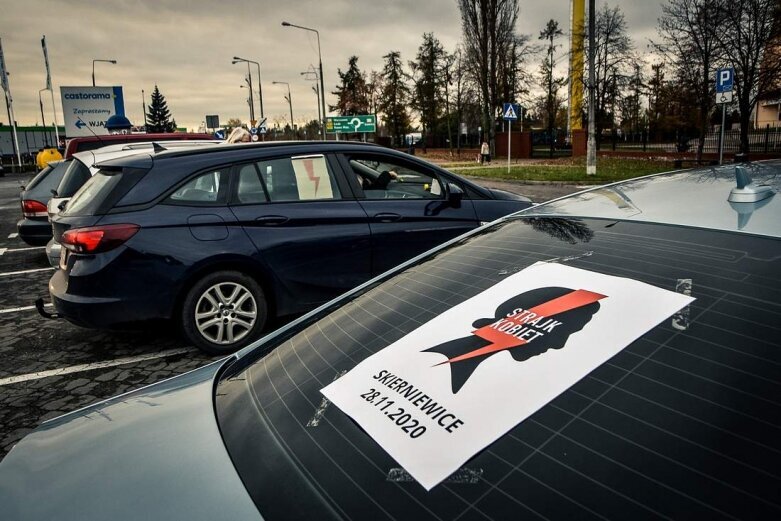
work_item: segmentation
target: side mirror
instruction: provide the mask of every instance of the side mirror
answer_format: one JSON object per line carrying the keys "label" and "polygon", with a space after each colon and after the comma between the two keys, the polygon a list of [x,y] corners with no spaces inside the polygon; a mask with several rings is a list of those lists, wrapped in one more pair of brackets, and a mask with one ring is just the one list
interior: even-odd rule
{"label": "side mirror", "polygon": [[448,183],[447,186],[448,198],[449,204],[455,208],[460,208],[462,199],[464,198],[464,191],[457,185],[453,183]]}

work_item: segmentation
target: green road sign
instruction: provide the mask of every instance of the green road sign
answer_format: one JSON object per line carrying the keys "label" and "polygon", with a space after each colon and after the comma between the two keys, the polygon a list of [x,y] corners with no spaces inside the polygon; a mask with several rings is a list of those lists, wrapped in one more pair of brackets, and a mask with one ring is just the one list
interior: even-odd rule
{"label": "green road sign", "polygon": [[376,132],[376,115],[357,115],[355,116],[345,116],[327,117],[326,130],[329,133],[371,133]]}

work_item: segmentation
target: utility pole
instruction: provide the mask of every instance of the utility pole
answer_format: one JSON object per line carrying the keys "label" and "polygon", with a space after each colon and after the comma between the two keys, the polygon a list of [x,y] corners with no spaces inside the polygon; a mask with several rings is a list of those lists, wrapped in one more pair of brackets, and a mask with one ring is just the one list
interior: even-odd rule
{"label": "utility pole", "polygon": [[147,117],[145,101],[145,94],[144,89],[141,90],[142,94],[142,107],[144,122],[144,131],[146,132],[147,121]]}
{"label": "utility pole", "polygon": [[48,135],[46,128],[45,118],[44,113],[44,109],[41,94],[44,91],[49,90],[45,88],[39,90],[39,102],[42,120],[42,125],[44,129],[44,143],[46,148],[49,148]]}
{"label": "utility pole", "polygon": [[588,84],[589,96],[589,112],[587,150],[586,175],[596,175],[596,146],[595,123],[595,98],[594,100],[595,89],[595,0],[589,0],[589,30],[588,34],[589,40],[589,53],[588,57],[589,65],[589,80]]}

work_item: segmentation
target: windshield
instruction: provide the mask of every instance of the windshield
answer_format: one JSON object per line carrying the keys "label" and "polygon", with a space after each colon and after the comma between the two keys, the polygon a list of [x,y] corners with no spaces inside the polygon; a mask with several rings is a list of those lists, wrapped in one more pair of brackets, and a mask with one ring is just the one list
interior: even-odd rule
{"label": "windshield", "polygon": [[[781,240],[634,222],[553,218],[517,218],[493,226],[444,249],[272,338],[230,368],[216,389],[217,414],[227,448],[261,514],[270,518],[438,519],[589,518],[692,517],[776,517],[781,426],[779,324],[781,313]],[[346,414],[325,399],[319,391],[362,361],[462,303],[538,261],[556,262],[590,271],[629,278],[672,291],[689,292],[697,299],[691,306],[659,324],[472,458],[465,466],[428,493]],[[485,395],[483,407],[517,397]],[[274,494],[281,486],[296,494]]]}
{"label": "windshield", "polygon": [[70,163],[57,189],[57,197],[65,198],[73,196],[77,190],[83,186],[86,181],[90,179],[91,175],[88,167],[78,159],[73,159]]}

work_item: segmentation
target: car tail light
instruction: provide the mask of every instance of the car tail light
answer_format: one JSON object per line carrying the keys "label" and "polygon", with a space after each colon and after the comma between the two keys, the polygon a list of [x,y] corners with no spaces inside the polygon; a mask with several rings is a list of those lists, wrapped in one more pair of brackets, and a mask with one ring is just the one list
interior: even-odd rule
{"label": "car tail light", "polygon": [[111,250],[119,246],[136,234],[140,227],[134,224],[113,224],[109,225],[71,229],[64,232],[61,238],[61,245],[76,253],[99,253]]}
{"label": "car tail light", "polygon": [[38,201],[34,200],[22,200],[21,204],[24,217],[47,217],[48,215],[47,209],[46,205]]}

